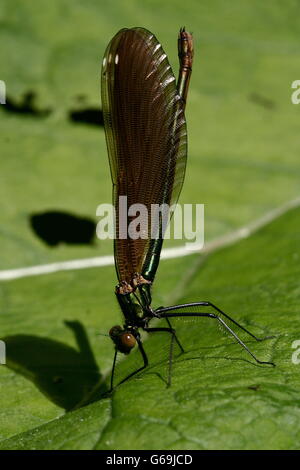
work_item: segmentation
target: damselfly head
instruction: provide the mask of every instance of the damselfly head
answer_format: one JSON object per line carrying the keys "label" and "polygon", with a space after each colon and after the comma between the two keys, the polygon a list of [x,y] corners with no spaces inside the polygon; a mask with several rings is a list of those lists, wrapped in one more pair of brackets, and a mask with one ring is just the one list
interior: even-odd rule
{"label": "damselfly head", "polygon": [[117,325],[117,326],[112,327],[109,332],[109,334],[111,338],[116,346],[117,350],[125,354],[129,354],[136,344],[136,339],[132,333],[123,329],[121,326]]}

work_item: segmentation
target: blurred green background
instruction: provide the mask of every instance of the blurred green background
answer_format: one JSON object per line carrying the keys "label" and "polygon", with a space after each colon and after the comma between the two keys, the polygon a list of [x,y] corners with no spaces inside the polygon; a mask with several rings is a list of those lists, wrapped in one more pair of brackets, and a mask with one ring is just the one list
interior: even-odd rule
{"label": "blurred green background", "polygon": [[[30,215],[55,209],[96,220],[96,206],[111,202],[111,184],[103,126],[74,119],[74,113],[90,112],[94,117],[100,109],[100,73],[102,57],[110,38],[122,27],[142,26],[152,31],[163,45],[176,75],[178,68],[176,36],[181,25],[193,32],[195,43],[194,66],[186,114],[189,134],[189,151],[186,177],[180,202],[205,204],[205,237],[207,241],[240,227],[299,195],[299,108],[291,103],[291,83],[299,77],[300,65],[299,42],[299,2],[295,0],[233,0],[229,2],[218,0],[188,1],[128,0],[124,1],[80,0],[0,0],[0,79],[5,81],[7,89],[7,105],[0,105],[0,201],[0,269],[6,269],[111,254],[112,243],[97,240],[92,244],[60,244],[51,248],[34,233],[30,225]],[[113,348],[107,339],[99,339],[98,331],[104,332],[120,318],[113,294],[116,278],[113,267],[27,278],[0,284],[0,314],[1,336],[10,337],[15,351],[27,344],[34,344],[23,361],[21,352],[10,358],[9,368],[0,368],[2,397],[0,437],[4,439],[48,422],[80,403],[88,387],[94,384],[100,369],[104,375],[110,371]],[[174,262],[162,262],[156,289],[155,304],[179,299],[178,293],[172,297],[179,276],[184,279],[191,262],[198,262],[196,256]],[[37,371],[54,370],[57,358],[63,356],[65,360],[60,373],[49,373],[54,384],[59,383],[61,374],[68,374],[66,389],[56,396],[49,384]],[[79,357],[76,352],[76,331],[85,354]],[[90,373],[80,389],[78,377],[89,367]],[[33,368],[30,362],[38,355],[38,350],[44,352]],[[46,338],[54,343],[38,342],[38,338]],[[50,363],[42,363],[45,356]]]}
{"label": "blurred green background", "polygon": [[[179,27],[185,25],[195,36],[195,59],[187,112],[189,136],[189,158],[181,202],[205,204],[205,234],[207,240],[236,228],[297,195],[299,190],[297,132],[300,109],[291,104],[291,82],[296,79],[300,66],[300,58],[297,40],[300,26],[297,16],[299,4],[293,0],[285,2],[275,1],[234,1],[227,5],[220,1],[191,1],[187,4],[179,1],[90,1],[0,1],[0,15],[1,79],[6,82],[8,96],[16,106],[22,106],[25,94],[34,93],[34,115],[5,111],[5,106],[0,107],[1,143],[1,259],[1,269],[111,253],[111,242],[99,242],[93,246],[59,246],[51,251],[32,231],[27,220],[30,214],[53,209],[71,212],[96,219],[95,212],[98,204],[111,201],[111,184],[103,128],[82,123],[75,123],[69,117],[73,110],[100,109],[100,69],[105,47],[113,35],[122,27],[143,26],[153,31],[164,46],[176,74],[178,67],[176,39]],[[37,113],[50,109],[49,115],[41,116]]]}

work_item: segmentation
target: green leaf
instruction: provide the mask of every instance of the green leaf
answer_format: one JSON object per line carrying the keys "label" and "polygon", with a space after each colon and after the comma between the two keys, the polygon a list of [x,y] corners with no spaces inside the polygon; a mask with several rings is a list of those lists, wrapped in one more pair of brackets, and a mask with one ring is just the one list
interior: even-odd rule
{"label": "green leaf", "polygon": [[[299,161],[297,137],[299,121],[299,108],[291,103],[291,82],[297,78],[300,65],[298,41],[300,30],[294,0],[267,2],[256,0],[242,5],[239,0],[233,0],[228,7],[221,0],[213,0],[208,3],[190,0],[188,10],[183,1],[131,0],[128,5],[121,1],[110,2],[63,0],[41,1],[2,0],[0,8],[0,29],[1,79],[6,81],[8,98],[15,104],[15,109],[0,104],[1,152],[1,173],[0,198],[2,202],[0,234],[1,252],[1,270],[112,253],[110,242],[96,240],[94,245],[74,246],[63,244],[52,250],[31,230],[29,219],[31,214],[57,209],[96,219],[96,206],[111,202],[111,183],[103,129],[87,123],[76,123],[70,118],[73,110],[100,109],[100,65],[107,43],[119,28],[140,25],[148,28],[156,34],[170,58],[175,74],[178,69],[177,46],[177,32],[183,20],[187,28],[193,31],[195,40],[195,58],[187,109],[189,152],[186,178],[180,203],[205,203],[205,232],[207,240],[231,231],[299,195]],[[33,111],[51,110],[50,114],[43,117],[39,113],[23,114],[17,111],[28,92],[35,93]]]}
{"label": "green leaf", "polygon": [[[119,28],[140,25],[152,30],[162,43],[176,72],[177,68],[176,34],[183,21],[195,38],[195,60],[187,113],[189,136],[189,159],[181,203],[205,203],[205,235],[208,240],[238,228],[299,195],[299,107],[290,104],[291,82],[299,77],[299,24],[295,0],[243,3],[233,0],[226,6],[222,0],[203,2],[191,0],[188,7],[180,0],[160,2],[156,0],[101,2],[97,0],[4,1],[0,5],[1,80],[5,80],[10,106],[0,105],[1,146],[0,223],[1,270],[113,253],[110,242],[96,240],[94,244],[47,246],[32,230],[29,219],[33,213],[60,210],[95,219],[96,205],[111,202],[111,184],[103,129],[91,124],[73,122],[72,111],[100,108],[99,77],[101,60],[107,43]],[[0,335],[7,340],[8,364],[0,367],[0,437],[3,448],[214,448],[295,448],[299,434],[297,365],[291,363],[292,341],[299,338],[296,316],[299,296],[298,277],[299,228],[295,211],[239,245],[215,254],[207,259],[199,256],[161,262],[154,290],[155,306],[187,300],[210,299],[258,334],[276,333],[276,339],[257,344],[251,340],[247,344],[261,358],[276,360],[277,369],[261,368],[244,361],[247,355],[214,325],[203,319],[194,324],[176,322],[181,340],[189,351],[174,364],[172,389],[165,391],[166,363],[157,353],[165,357],[169,345],[164,337],[154,335],[145,342],[151,360],[159,364],[117,390],[111,401],[98,398],[106,389],[114,350],[110,339],[99,335],[121,320],[113,291],[116,279],[114,267],[65,272],[0,283]],[[136,358],[133,353],[120,366],[121,373],[131,369]],[[35,94],[29,113],[20,112],[29,93]]]}
{"label": "green leaf", "polygon": [[[298,280],[299,274],[300,239],[299,208],[286,214],[252,236],[232,246],[214,253],[206,259],[196,256],[163,262],[159,281],[170,276],[177,279],[176,292],[185,291],[180,301],[211,300],[258,336],[274,335],[272,338],[258,343],[236,327],[233,328],[260,360],[275,361],[276,367],[258,364],[228,335],[218,328],[213,319],[202,319],[190,323],[180,319],[176,324],[178,335],[187,352],[174,361],[171,387],[167,389],[163,379],[166,374],[166,363],[162,362],[147,369],[136,377],[119,386],[110,398],[102,399],[62,416],[58,419],[1,442],[1,449],[69,449],[74,448],[103,449],[294,449],[298,447],[300,432],[299,365],[292,363],[292,342],[300,339],[300,330],[297,320],[300,292]],[[154,333],[145,343],[150,359],[164,344],[160,336]],[[131,366],[131,354],[119,367],[128,370]],[[166,292],[157,284],[159,290],[157,297],[162,299]],[[80,272],[81,282],[87,273]],[[38,278],[39,289],[43,288]]]}

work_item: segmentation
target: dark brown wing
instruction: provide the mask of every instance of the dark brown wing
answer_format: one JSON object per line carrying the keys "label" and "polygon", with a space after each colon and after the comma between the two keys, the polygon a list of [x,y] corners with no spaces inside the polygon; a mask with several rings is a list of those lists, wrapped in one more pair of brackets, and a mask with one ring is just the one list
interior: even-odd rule
{"label": "dark brown wing", "polygon": [[[176,202],[180,193],[184,178],[187,152],[186,126],[182,101],[177,92],[176,81],[167,58],[160,44],[152,33],[142,28],[120,30],[109,44],[105,53],[102,70],[102,103],[106,136],[113,186],[113,196],[116,212],[116,234],[119,234],[120,223],[119,216],[119,196],[127,196],[128,207],[134,203],[144,204],[150,214],[152,204],[172,204]],[[141,273],[150,245],[151,232],[150,227],[151,218],[147,221],[148,235],[146,239],[115,239],[115,262],[119,281],[130,282],[134,273]]]}

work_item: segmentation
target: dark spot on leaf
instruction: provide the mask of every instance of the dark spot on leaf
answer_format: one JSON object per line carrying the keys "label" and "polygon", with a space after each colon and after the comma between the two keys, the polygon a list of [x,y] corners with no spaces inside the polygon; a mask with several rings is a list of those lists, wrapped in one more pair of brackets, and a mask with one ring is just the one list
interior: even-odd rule
{"label": "dark spot on leaf", "polygon": [[48,211],[43,213],[33,214],[30,217],[30,221],[31,227],[37,236],[50,246],[55,246],[60,243],[73,244],[93,244],[96,229],[96,225],[94,221],[85,217],[80,217],[66,212],[58,211]]}
{"label": "dark spot on leaf", "polygon": [[80,102],[85,102],[87,98],[86,95],[82,94],[78,94],[76,97],[77,101]]}
{"label": "dark spot on leaf", "polygon": [[256,384],[258,385],[254,385],[248,386],[248,389],[251,390],[256,391],[260,389],[260,384]]}
{"label": "dark spot on leaf", "polygon": [[256,93],[251,93],[249,96],[249,100],[267,109],[275,109],[276,107],[276,105],[274,101],[268,98],[262,96]]}
{"label": "dark spot on leaf", "polygon": [[23,95],[23,97],[20,103],[17,103],[16,101],[9,97],[6,98],[6,102],[5,106],[1,107],[4,111],[11,113],[27,115],[38,117],[45,117],[49,115],[51,111],[50,109],[41,109],[37,108],[36,104],[36,96],[34,92],[30,91]]}
{"label": "dark spot on leaf", "polygon": [[104,122],[103,119],[103,115],[102,111],[98,108],[85,108],[87,109],[78,110],[74,110],[70,111],[69,115],[69,119],[73,122],[94,125],[99,126],[103,126]]}
{"label": "dark spot on leaf", "polygon": [[54,378],[53,376],[53,382],[54,384],[58,384],[63,382],[63,378],[59,376],[55,376]]}

